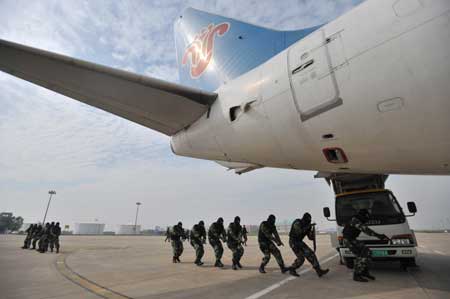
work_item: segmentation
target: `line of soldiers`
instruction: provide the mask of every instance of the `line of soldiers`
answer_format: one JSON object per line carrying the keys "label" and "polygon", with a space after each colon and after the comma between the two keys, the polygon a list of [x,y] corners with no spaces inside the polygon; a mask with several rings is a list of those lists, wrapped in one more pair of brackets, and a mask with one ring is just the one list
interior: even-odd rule
{"label": "line of soldiers", "polygon": [[22,249],[35,249],[42,253],[48,252],[49,246],[52,253],[55,247],[57,253],[59,253],[60,245],[59,241],[59,237],[61,234],[61,230],[59,222],[55,223],[56,222],[47,223],[43,226],[40,224],[33,224],[29,226],[25,232],[27,233]]}
{"label": "line of soldiers", "polygon": [[[310,262],[319,277],[325,275],[330,270],[321,268],[315,253],[303,240],[307,236],[311,239],[315,238],[314,223],[311,223],[311,214],[305,213],[301,219],[296,219],[293,223],[289,235],[289,244],[296,256],[296,259],[290,267],[286,267],[281,254],[277,246],[283,246],[275,225],[276,219],[275,215],[271,215],[259,225],[258,238],[259,247],[264,256],[259,268],[260,273],[266,273],[265,268],[273,254],[279,266],[282,273],[289,272],[291,275],[298,276],[297,269],[303,265],[305,259]],[[213,247],[216,261],[214,267],[225,267],[221,261],[224,250],[222,242],[226,243],[228,247],[232,252],[232,269],[235,270],[242,268],[240,261],[244,253],[244,249],[243,244],[246,245],[247,239],[247,232],[240,223],[240,217],[236,216],[233,222],[230,223],[227,230],[225,230],[222,216],[215,222],[211,224],[208,230],[208,235],[206,232],[204,221],[201,221],[192,228],[189,235],[190,243],[194,247],[196,254],[195,264],[199,266],[203,265],[202,258],[204,254],[204,247],[207,237],[210,244]],[[183,228],[181,221],[178,224],[168,229],[166,235],[166,241],[170,239],[173,250],[173,263],[180,262],[180,257],[183,251],[183,241],[189,238]]]}

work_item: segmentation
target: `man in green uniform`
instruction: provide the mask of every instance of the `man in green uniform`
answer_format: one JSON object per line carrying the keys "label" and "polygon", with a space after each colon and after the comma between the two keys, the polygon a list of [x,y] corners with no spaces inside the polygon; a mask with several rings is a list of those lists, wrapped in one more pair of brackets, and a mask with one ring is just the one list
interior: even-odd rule
{"label": "man in green uniform", "polygon": [[244,249],[242,245],[243,241],[243,231],[242,227],[240,223],[240,217],[236,216],[233,222],[230,223],[227,230],[227,244],[228,248],[232,251],[233,255],[232,262],[232,269],[237,271],[238,267],[242,268],[240,261],[244,253]]}
{"label": "man in green uniform", "polygon": [[185,232],[182,226],[181,222],[178,223],[178,224],[172,227],[169,232],[172,247],[173,251],[173,263],[178,263],[182,261],[180,261],[180,257],[182,254],[184,249],[183,244],[183,242],[186,238]]}
{"label": "man in green uniform", "polygon": [[260,273],[266,273],[265,266],[269,263],[272,254],[274,256],[279,266],[282,273],[286,273],[289,269],[285,267],[283,259],[280,252],[275,243],[279,246],[284,245],[281,240],[278,233],[275,224],[277,218],[273,215],[269,215],[268,219],[260,224],[258,235],[258,241],[260,249],[264,255],[259,270]]}
{"label": "man in green uniform", "polygon": [[54,247],[56,247],[56,253],[59,253],[60,245],[59,241],[59,237],[61,233],[61,230],[59,222],[57,222],[55,226],[51,228],[49,242],[51,252],[53,252]]}
{"label": "man in green uniform", "polygon": [[32,242],[32,248],[30,246],[30,250],[31,249],[36,249],[36,244],[40,238],[42,234],[43,230],[43,228],[41,224],[38,224],[35,228],[34,233],[33,231]]}
{"label": "man in green uniform", "polygon": [[290,268],[290,274],[294,276],[299,276],[296,270],[302,266],[306,258],[315,270],[318,276],[320,277],[324,275],[330,271],[328,269],[324,270],[321,269],[317,258],[314,252],[303,240],[306,235],[310,240],[314,240],[315,236],[314,235],[313,224],[311,224],[311,216],[309,213],[305,213],[302,219],[296,219],[293,223],[289,235],[289,244],[291,248],[295,254],[297,258],[296,259]]}
{"label": "man in green uniform", "polygon": [[48,247],[48,239],[50,231],[50,223],[46,222],[45,226],[42,231],[41,235],[39,239],[38,247],[38,251],[41,253],[45,253],[47,251]]}
{"label": "man in green uniform", "polygon": [[214,265],[216,267],[222,267],[224,266],[221,260],[223,253],[223,246],[221,240],[226,243],[226,233],[224,228],[223,223],[224,222],[222,217],[219,217],[217,221],[211,224],[208,231],[208,237],[210,245],[213,247],[215,255],[216,261]]}
{"label": "man in green uniform", "polygon": [[194,263],[198,266],[200,266],[204,264],[201,260],[204,254],[204,246],[202,245],[206,244],[206,231],[204,223],[204,221],[199,221],[199,223],[194,225],[191,230],[190,233],[190,244],[194,247],[196,255],[196,258]]}
{"label": "man in green uniform", "polygon": [[246,247],[247,246],[248,236],[248,232],[245,225],[243,225],[243,243]]}
{"label": "man in green uniform", "polygon": [[371,255],[370,251],[363,242],[357,239],[361,232],[363,232],[370,236],[374,236],[382,240],[390,240],[386,235],[377,233],[368,227],[366,223],[370,220],[370,215],[366,209],[362,209],[354,216],[353,216],[349,222],[345,224],[343,231],[343,238],[344,246],[348,247],[355,256],[354,271],[353,280],[360,282],[368,282],[367,278],[374,280],[376,278],[369,273],[369,267],[368,263]]}
{"label": "man in green uniform", "polygon": [[35,226],[36,225],[32,224],[24,231],[27,233],[26,238],[25,238],[23,247],[20,248],[25,249],[26,249],[30,247],[30,245]]}

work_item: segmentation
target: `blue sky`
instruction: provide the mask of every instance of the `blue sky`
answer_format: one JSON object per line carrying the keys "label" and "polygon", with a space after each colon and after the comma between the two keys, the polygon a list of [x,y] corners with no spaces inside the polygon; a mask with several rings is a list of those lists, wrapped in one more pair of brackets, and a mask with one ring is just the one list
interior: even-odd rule
{"label": "blue sky", "polygon": [[[239,214],[245,223],[258,223],[270,213],[275,213],[281,219],[294,219],[308,210],[320,225],[330,227],[334,225],[323,220],[320,208],[333,205],[333,193],[323,180],[313,180],[314,173],[288,170],[265,169],[238,176],[214,163],[174,156],[170,150],[167,137],[151,130],[2,73],[0,73],[0,209],[24,216],[27,221],[39,221],[43,216],[49,188],[57,192],[49,212],[49,217],[71,225],[75,222],[100,220],[113,229],[116,224],[130,223],[134,220],[135,202],[142,201],[140,222],[144,227],[173,224],[180,219],[189,226],[201,218],[209,222],[222,215],[227,221]],[[173,32],[173,23],[184,8],[189,6],[279,30],[298,29],[323,23],[344,13],[362,1],[305,0],[301,1],[52,1],[20,1],[0,0],[0,38],[171,81],[178,82]],[[444,177],[390,176],[388,183],[403,204],[410,200],[417,201],[420,213],[410,221],[417,227],[439,227],[448,219],[446,214],[450,207],[450,178]]]}

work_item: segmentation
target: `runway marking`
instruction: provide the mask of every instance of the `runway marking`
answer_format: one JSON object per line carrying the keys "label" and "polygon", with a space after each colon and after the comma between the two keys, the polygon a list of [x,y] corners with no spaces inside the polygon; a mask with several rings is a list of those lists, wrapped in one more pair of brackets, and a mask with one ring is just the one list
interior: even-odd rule
{"label": "runway marking", "polygon": [[66,259],[68,255],[64,254],[61,254],[56,261],[55,266],[59,273],[72,282],[92,293],[102,298],[111,299],[132,299],[132,298],[114,291],[108,288],[102,286],[84,277],[70,268],[66,263]]}
{"label": "runway marking", "polygon": [[440,255],[446,255],[446,254],[442,252],[437,250],[433,250],[434,252]]}
{"label": "runway marking", "polygon": [[[297,277],[296,277],[291,276],[287,278],[264,289],[245,298],[246,299],[257,299],[263,296],[280,287],[290,281],[297,279]],[[328,262],[338,256],[338,254],[332,255],[334,256],[329,257],[322,261],[320,261],[320,264],[324,264]],[[304,274],[312,270],[314,268],[308,268],[304,269],[298,273],[301,275]]]}

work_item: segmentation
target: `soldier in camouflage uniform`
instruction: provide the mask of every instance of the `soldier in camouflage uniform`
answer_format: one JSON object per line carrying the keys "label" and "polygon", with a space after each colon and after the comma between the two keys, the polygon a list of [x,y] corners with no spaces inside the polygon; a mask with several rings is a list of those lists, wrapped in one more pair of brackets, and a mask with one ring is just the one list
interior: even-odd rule
{"label": "soldier in camouflage uniform", "polygon": [[248,232],[245,225],[243,225],[243,243],[246,247],[247,246],[248,236]]}
{"label": "soldier in camouflage uniform", "polygon": [[50,223],[47,222],[44,227],[41,233],[38,244],[38,248],[37,250],[41,253],[45,253],[48,244],[48,240],[50,229]]}
{"label": "soldier in camouflage uniform", "polygon": [[293,223],[289,235],[289,244],[291,248],[295,254],[297,258],[296,259],[290,268],[290,274],[294,276],[299,276],[296,270],[302,266],[306,258],[315,270],[318,276],[320,277],[324,275],[330,271],[328,269],[324,270],[321,269],[317,258],[314,252],[303,240],[306,235],[310,240],[314,240],[315,236],[314,235],[313,225],[311,223],[311,216],[309,213],[305,213],[301,219],[296,219]]}
{"label": "soldier in camouflage uniform", "polygon": [[180,261],[180,257],[182,254],[184,249],[183,245],[183,241],[186,240],[186,235],[181,222],[178,223],[178,224],[172,227],[169,231],[169,236],[170,238],[173,251],[173,263],[178,263],[182,261]]}
{"label": "soldier in camouflage uniform", "polygon": [[60,245],[59,241],[59,237],[61,234],[61,229],[59,225],[59,222],[57,222],[55,226],[53,226],[50,232],[49,243],[51,252],[53,252],[54,247],[56,247],[56,253],[59,253]]}
{"label": "soldier in camouflage uniform", "polygon": [[345,224],[343,231],[343,238],[344,246],[348,247],[355,256],[354,271],[353,280],[361,282],[368,282],[367,278],[374,280],[376,278],[369,273],[369,266],[368,264],[371,252],[362,241],[356,240],[362,231],[369,236],[374,236],[382,240],[389,240],[389,238],[385,235],[377,233],[368,227],[366,224],[370,217],[369,212],[365,209],[361,209],[357,215],[353,216],[349,222]]}
{"label": "soldier in camouflage uniform", "polygon": [[30,246],[30,250],[31,249],[36,249],[36,244],[37,242],[40,238],[42,234],[43,230],[43,228],[41,224],[40,224],[36,226],[34,232],[33,231],[32,242],[32,248]]}
{"label": "soldier in camouflage uniform", "polygon": [[244,249],[242,245],[243,241],[243,230],[240,224],[240,217],[236,216],[233,222],[229,224],[227,231],[227,244],[228,248],[232,251],[233,255],[232,262],[233,262],[232,269],[237,271],[238,267],[242,268],[240,261],[244,253]]}
{"label": "soldier in camouflage uniform", "polygon": [[200,266],[204,264],[201,260],[204,254],[204,246],[202,245],[206,244],[206,231],[204,223],[204,221],[199,221],[199,223],[194,225],[190,232],[190,244],[194,247],[196,255],[196,259],[194,263],[198,266]]}
{"label": "soldier in camouflage uniform", "polygon": [[216,261],[214,265],[216,267],[222,267],[224,266],[221,260],[223,253],[223,248],[221,240],[226,243],[226,233],[224,228],[223,223],[224,222],[222,217],[220,217],[217,221],[211,224],[208,231],[208,237],[210,245],[213,247],[215,255]]}
{"label": "soldier in camouflage uniform", "polygon": [[268,219],[260,224],[258,235],[258,241],[260,249],[264,255],[259,270],[260,273],[266,273],[265,266],[269,263],[272,254],[274,256],[279,266],[282,273],[286,273],[289,269],[285,267],[283,259],[280,252],[275,243],[279,246],[282,246],[283,244],[278,234],[275,224],[276,219],[274,215],[269,215]]}
{"label": "soldier in camouflage uniform", "polygon": [[35,224],[31,224],[27,229],[25,232],[27,233],[27,235],[24,241],[24,243],[23,247],[20,248],[25,249],[26,249],[30,247],[31,242],[33,233],[35,228]]}

